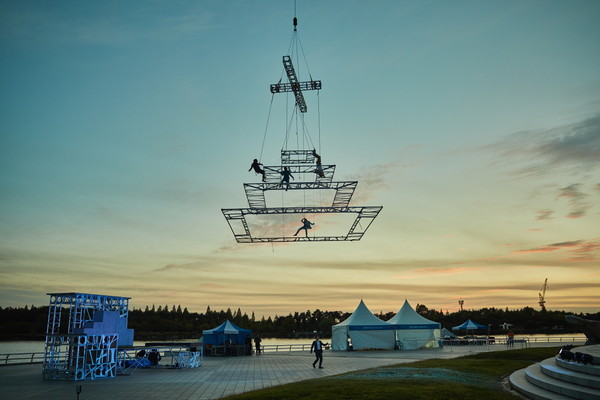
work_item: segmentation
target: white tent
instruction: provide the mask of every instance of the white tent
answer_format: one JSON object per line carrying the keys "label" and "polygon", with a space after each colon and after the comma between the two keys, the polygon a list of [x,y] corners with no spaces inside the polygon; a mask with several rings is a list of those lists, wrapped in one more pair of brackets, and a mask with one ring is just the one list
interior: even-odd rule
{"label": "white tent", "polygon": [[439,347],[439,342],[441,335],[441,324],[431,321],[417,313],[406,299],[400,311],[394,317],[386,322],[393,325],[395,330],[395,338],[398,348],[405,350],[412,350],[427,347]]}
{"label": "white tent", "polygon": [[349,349],[349,340],[351,341],[353,350],[370,349],[393,349],[395,343],[393,326],[378,318],[368,309],[362,300],[354,312],[350,317],[338,324],[332,327],[332,350],[339,350],[343,351]]}

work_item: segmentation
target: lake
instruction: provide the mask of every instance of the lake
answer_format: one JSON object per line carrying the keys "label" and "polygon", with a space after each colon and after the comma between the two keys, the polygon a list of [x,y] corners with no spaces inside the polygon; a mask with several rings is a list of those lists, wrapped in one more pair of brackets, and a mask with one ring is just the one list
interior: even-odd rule
{"label": "lake", "polygon": [[[0,354],[13,353],[21,353],[44,352],[44,341],[5,341],[0,343]],[[271,338],[263,338],[261,344],[264,345],[300,344],[311,344],[312,339],[305,338],[299,339]],[[141,346],[145,345],[146,341],[134,341],[134,345]],[[183,340],[180,342],[193,342],[198,340],[196,339],[191,339],[187,340]]]}

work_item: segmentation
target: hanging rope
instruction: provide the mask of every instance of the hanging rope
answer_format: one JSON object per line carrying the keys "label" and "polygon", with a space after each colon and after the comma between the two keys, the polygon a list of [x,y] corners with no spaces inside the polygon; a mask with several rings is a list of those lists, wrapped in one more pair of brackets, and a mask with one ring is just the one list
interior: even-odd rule
{"label": "hanging rope", "polygon": [[318,147],[319,153],[321,150],[321,126],[320,107],[320,90],[317,90],[317,102],[318,108],[317,112],[318,116]]}
{"label": "hanging rope", "polygon": [[266,140],[270,117],[273,104],[274,94],[272,94],[271,100],[270,102],[268,114],[265,128],[263,138],[262,144],[260,152],[259,161],[262,160],[262,157]]}

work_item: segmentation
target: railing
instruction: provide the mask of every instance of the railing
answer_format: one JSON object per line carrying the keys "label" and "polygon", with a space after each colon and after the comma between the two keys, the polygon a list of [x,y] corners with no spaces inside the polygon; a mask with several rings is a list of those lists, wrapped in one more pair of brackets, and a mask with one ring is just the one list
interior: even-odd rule
{"label": "railing", "polygon": [[586,343],[586,336],[546,336],[542,337],[534,336],[517,336],[512,339],[505,337],[494,337],[492,336],[488,338],[484,337],[445,339],[441,341],[441,342],[444,347],[477,346],[485,345],[497,348],[500,346],[505,346],[509,348],[527,348],[536,343]]}
{"label": "railing", "polygon": [[294,351],[309,351],[311,347],[311,343],[307,344],[288,344],[266,345],[261,345],[262,352],[274,352],[285,351],[289,352]]}
{"label": "railing", "polygon": [[8,365],[29,364],[42,363],[44,359],[44,352],[30,352],[28,353],[14,353],[0,354],[0,365]]}
{"label": "railing", "polygon": [[[481,338],[463,339],[465,338],[449,339],[439,339],[440,347],[450,347],[491,345],[495,347],[504,346],[519,348],[528,347],[533,343],[585,343],[587,337],[583,336],[548,336],[544,337],[530,336],[518,336],[510,343],[506,337],[496,337],[493,339]],[[10,353],[0,354],[0,366],[43,363],[44,357],[44,351],[40,352]],[[310,351],[311,343],[302,344],[296,343],[294,344],[283,344],[261,345],[262,351],[271,353],[299,351]],[[422,344],[424,345],[431,340],[427,340]]]}
{"label": "railing", "polygon": [[552,343],[557,342],[561,343],[566,342],[570,343],[579,342],[583,341],[584,343],[587,339],[586,337],[578,336],[549,336],[547,337],[527,337],[527,341],[535,343],[537,342],[542,343]]}

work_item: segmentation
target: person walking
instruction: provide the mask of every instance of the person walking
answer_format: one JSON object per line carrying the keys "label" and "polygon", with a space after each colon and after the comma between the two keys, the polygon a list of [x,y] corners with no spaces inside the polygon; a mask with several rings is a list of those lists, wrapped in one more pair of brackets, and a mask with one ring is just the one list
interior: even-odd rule
{"label": "person walking", "polygon": [[323,368],[322,364],[323,362],[323,352],[324,348],[328,344],[324,344],[320,339],[318,335],[314,337],[316,338],[315,339],[311,345],[311,351],[310,349],[311,354],[314,350],[316,358],[312,365],[314,369],[316,367],[316,363],[319,362],[319,368]]}

